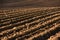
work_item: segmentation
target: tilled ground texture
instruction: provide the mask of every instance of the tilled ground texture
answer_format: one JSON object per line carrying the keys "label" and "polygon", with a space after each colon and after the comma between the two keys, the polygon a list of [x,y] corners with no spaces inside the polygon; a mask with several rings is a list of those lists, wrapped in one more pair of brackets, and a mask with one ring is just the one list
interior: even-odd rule
{"label": "tilled ground texture", "polygon": [[60,40],[60,8],[32,8],[28,9],[30,8],[26,9],[22,9],[16,8],[15,9],[13,8],[11,9],[0,9],[0,40]]}

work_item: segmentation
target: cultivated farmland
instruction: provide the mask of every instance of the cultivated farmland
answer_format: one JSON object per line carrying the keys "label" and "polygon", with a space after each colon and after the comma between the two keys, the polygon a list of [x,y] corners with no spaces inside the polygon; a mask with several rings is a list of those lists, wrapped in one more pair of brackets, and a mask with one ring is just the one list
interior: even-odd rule
{"label": "cultivated farmland", "polygon": [[60,8],[56,7],[53,7],[49,8],[51,7],[45,8],[46,7],[42,8],[12,8],[4,9],[0,9],[0,40],[59,40],[60,38]]}

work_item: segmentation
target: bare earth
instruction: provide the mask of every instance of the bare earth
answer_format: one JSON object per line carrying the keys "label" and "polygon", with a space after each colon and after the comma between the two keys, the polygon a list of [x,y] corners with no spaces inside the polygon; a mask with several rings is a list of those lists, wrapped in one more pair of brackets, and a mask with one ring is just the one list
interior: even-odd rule
{"label": "bare earth", "polygon": [[45,8],[47,7],[43,7],[41,8],[10,8],[4,9],[0,9],[0,40],[60,40],[60,8],[58,7],[49,7]]}

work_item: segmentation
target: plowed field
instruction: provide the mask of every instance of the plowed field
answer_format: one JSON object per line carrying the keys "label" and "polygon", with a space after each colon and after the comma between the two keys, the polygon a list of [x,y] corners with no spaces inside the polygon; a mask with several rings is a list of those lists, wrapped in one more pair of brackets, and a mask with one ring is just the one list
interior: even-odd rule
{"label": "plowed field", "polygon": [[19,9],[15,8],[16,9],[11,8],[13,9],[0,9],[0,40],[60,40],[60,8],[39,8],[25,9],[21,9],[17,8]]}

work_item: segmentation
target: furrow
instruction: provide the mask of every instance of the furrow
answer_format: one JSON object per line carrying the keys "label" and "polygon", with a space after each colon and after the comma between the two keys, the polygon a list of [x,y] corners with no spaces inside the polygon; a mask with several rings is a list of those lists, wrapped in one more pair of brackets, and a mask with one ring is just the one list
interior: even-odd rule
{"label": "furrow", "polygon": [[50,40],[60,40],[60,30],[59,32],[54,35],[53,35],[49,38],[47,39]]}
{"label": "furrow", "polygon": [[[3,20],[0,21],[3,21],[0,23],[0,26],[7,25],[11,23],[12,22],[21,21],[23,19],[29,19],[31,17],[32,19],[32,16],[36,15],[37,15],[37,13],[33,13],[31,14],[18,17],[10,18],[6,20],[7,21]],[[44,13],[38,13],[38,15],[42,15],[43,14],[44,16]],[[2,22],[4,21],[6,22],[2,23]],[[60,12],[60,11],[56,11],[59,12]],[[54,11],[53,13],[55,13]],[[47,13],[48,13],[48,12],[47,11]],[[45,14],[46,14],[46,13],[45,12]],[[35,15],[33,15],[33,14],[34,14]],[[10,21],[10,22],[9,23],[9,21]]]}
{"label": "furrow", "polygon": [[[0,31],[1,30],[3,29],[5,30],[9,29],[13,28],[13,26],[21,25],[32,21],[36,20],[40,18],[42,18],[46,16],[50,16],[48,15],[43,15],[45,16],[40,16],[34,17],[31,19],[26,20],[19,22],[12,24],[6,26],[0,27]],[[53,15],[52,13],[51,15]],[[4,28],[5,28],[7,29],[5,29]]]}
{"label": "furrow", "polygon": [[60,23],[60,21],[57,22],[56,20],[55,22],[48,24],[50,25],[45,25],[44,28],[40,28],[37,30],[25,35],[20,37],[15,38],[19,40],[30,38],[28,37],[31,37],[33,35],[34,35],[40,32],[43,32],[48,29],[52,28],[52,25],[53,27],[56,23],[56,25]]}
{"label": "furrow", "polygon": [[50,36],[55,34],[56,33],[60,31],[60,24],[58,24],[49,29],[44,31],[44,32],[39,33],[35,35],[31,35],[33,36],[25,40],[40,40],[38,39],[43,40],[45,40],[50,37]]}
{"label": "furrow", "polygon": [[[43,20],[43,21],[48,19],[52,17],[59,16],[59,14],[55,14],[51,16],[48,16],[44,18],[34,21],[30,23],[27,23],[26,26],[26,28],[24,24],[24,26],[20,26],[12,28],[13,29],[6,30],[0,33],[0,35],[4,35],[5,34],[6,36],[6,33],[10,33],[9,34],[17,30],[23,29],[24,28],[26,29],[31,28],[32,25],[36,26],[34,25],[36,24],[37,25],[39,22]],[[14,29],[15,28],[17,29]]]}
{"label": "furrow", "polygon": [[[22,32],[20,31],[20,32],[16,32],[15,34],[14,33],[6,36],[9,39],[11,38],[17,37],[26,33],[26,32],[29,32],[32,31],[32,30],[40,28],[41,26],[48,24],[54,21],[60,19],[60,16],[56,17],[52,19],[47,21],[46,21],[43,23],[42,24],[40,23],[34,27],[32,27],[33,28],[27,29],[27,30],[23,30]],[[40,24],[41,24],[41,25]],[[40,27],[39,26],[40,26]],[[12,36],[11,36],[12,35]]]}

